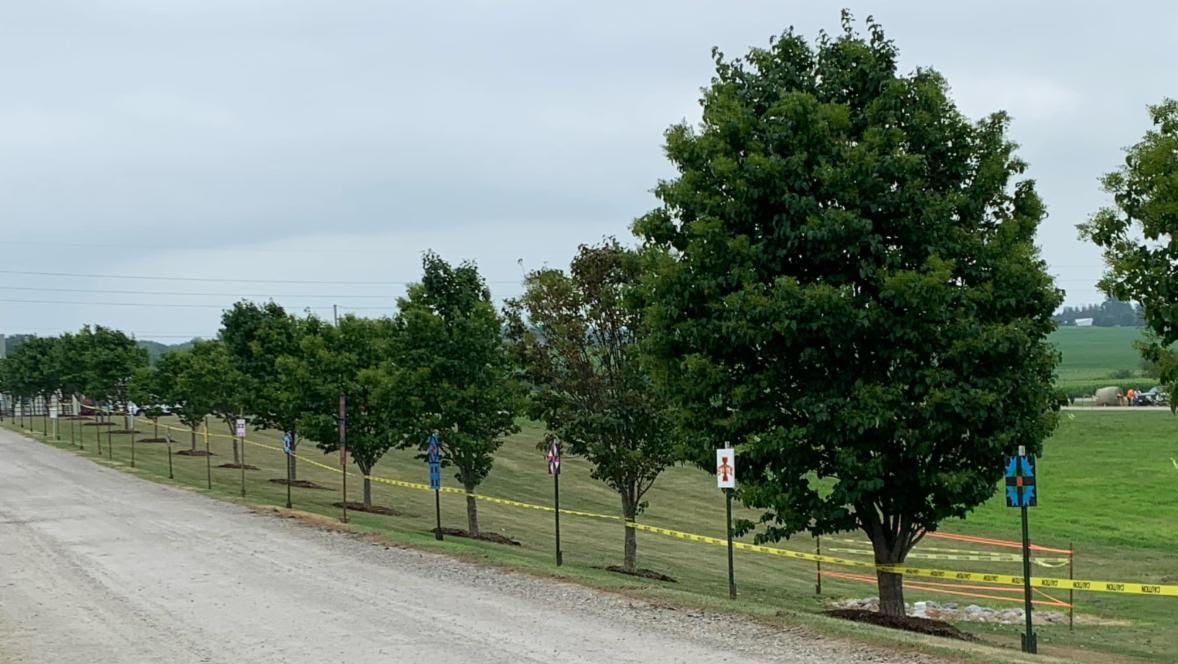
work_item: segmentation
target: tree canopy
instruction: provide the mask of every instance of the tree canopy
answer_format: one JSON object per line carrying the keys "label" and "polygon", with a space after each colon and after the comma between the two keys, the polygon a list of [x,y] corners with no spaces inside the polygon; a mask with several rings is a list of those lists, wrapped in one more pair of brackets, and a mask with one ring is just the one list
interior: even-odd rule
{"label": "tree canopy", "polygon": [[[300,419],[311,406],[305,393],[300,390],[302,384],[280,370],[280,358],[298,355],[303,322],[272,301],[261,306],[252,302],[241,301],[223,314],[219,339],[224,345],[236,368],[244,378],[245,412],[253,425],[262,428],[271,428],[290,433],[292,437],[292,447],[297,448],[299,437],[298,426]],[[297,466],[294,456],[287,459],[289,480],[297,480]]]}
{"label": "tree canopy", "polygon": [[467,492],[468,528],[472,536],[478,536],[477,504],[473,492],[490,471],[504,436],[519,430],[514,419],[522,410],[521,389],[503,338],[502,321],[491,300],[490,292],[474,264],[466,262],[454,267],[432,252],[424,255],[422,282],[410,286],[406,296],[398,300],[398,314],[395,321],[399,364],[384,366],[376,377],[376,397],[391,416],[410,422],[403,444],[425,450],[430,435],[437,432],[441,440],[443,464],[456,469],[456,477]]}
{"label": "tree canopy", "polygon": [[[898,74],[896,47],[870,18],[862,37],[844,12],[842,35],[820,37],[814,45],[790,31],[736,60],[714,51],[715,76],[702,95],[702,125],[678,124],[666,133],[666,152],[679,173],[655,188],[662,205],[634,224],[659,267],[649,285],[646,345],[657,375],[679,406],[688,457],[713,470],[714,449],[729,441],[737,448],[741,501],[763,510],[761,540],[861,529],[870,537],[878,564],[899,563],[920,538],[945,518],[963,516],[995,493],[1005,457],[1023,444],[1034,455],[1054,426],[1053,373],[1057,358],[1046,338],[1061,299],[1034,245],[1034,234],[1046,211],[1006,135],[1009,119],[1001,111],[971,123],[955,108],[944,77],[929,68]],[[901,577],[879,572],[881,612],[904,613]]]}
{"label": "tree canopy", "polygon": [[[639,257],[612,240],[599,246],[581,246],[567,273],[554,269],[542,269],[526,276],[524,295],[507,305],[508,333],[518,362],[532,387],[529,403],[530,416],[543,421],[561,440],[567,452],[586,458],[592,465],[591,476],[602,481],[619,494],[624,519],[633,521],[644,505],[644,497],[662,471],[674,461],[673,428],[666,403],[642,366],[637,336],[642,327],[641,310],[627,302],[629,291],[639,282],[642,266]],[[624,568],[631,573],[637,569],[637,542],[633,528],[625,528]]]}
{"label": "tree canopy", "polygon": [[376,405],[373,393],[379,382],[378,369],[396,362],[395,353],[394,324],[389,318],[367,319],[346,315],[335,325],[329,325],[315,318],[308,318],[306,332],[301,339],[299,355],[282,359],[282,370],[298,382],[313,404],[299,422],[304,435],[316,441],[318,448],[327,453],[340,449],[338,404],[341,393],[347,397],[346,442],[349,456],[363,474],[363,507],[369,510],[373,508],[370,475],[375,465],[388,450],[401,443],[411,423],[397,419],[405,414],[400,410],[387,410]]}
{"label": "tree canopy", "polygon": [[1153,127],[1138,143],[1127,149],[1125,164],[1102,179],[1104,191],[1113,197],[1113,205],[1099,209],[1081,229],[1082,236],[1092,241],[1102,250],[1108,269],[1099,283],[1100,288],[1113,297],[1138,301],[1143,305],[1145,323],[1153,337],[1141,346],[1145,359],[1159,367],[1162,379],[1173,389],[1178,388],[1178,360],[1171,347],[1178,339],[1178,258],[1178,100],[1168,99],[1148,109]]}

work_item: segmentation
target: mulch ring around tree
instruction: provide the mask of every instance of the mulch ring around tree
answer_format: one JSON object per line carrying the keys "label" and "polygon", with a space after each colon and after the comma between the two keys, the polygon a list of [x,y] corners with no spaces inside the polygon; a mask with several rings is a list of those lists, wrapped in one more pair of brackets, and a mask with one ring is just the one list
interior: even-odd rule
{"label": "mulch ring around tree", "polygon": [[[404,516],[404,513],[394,509],[382,506],[374,505],[367,507],[362,503],[349,501],[346,508],[351,511],[362,512],[388,516]],[[341,509],[344,505],[340,502],[335,502],[331,505]]]}
{"label": "mulch ring around tree", "polygon": [[[293,487],[301,488],[326,490],[329,488],[307,480],[295,480],[289,484]],[[272,478],[268,482],[284,485],[288,483],[285,478]]]}
{"label": "mulch ring around tree", "polygon": [[84,423],[83,422],[83,426],[88,426],[105,427],[114,426],[114,422],[100,422],[88,421]]}
{"label": "mulch ring around tree", "polygon": [[[242,469],[243,465],[239,463],[226,463],[220,464],[215,467],[221,468],[238,469]],[[244,467],[245,470],[256,471],[260,469],[255,466],[249,464],[245,464]]]}
{"label": "mulch ring around tree", "polygon": [[677,583],[677,580],[667,575],[645,568],[640,568],[633,572],[626,571],[623,566],[613,565],[604,568],[610,572],[654,580],[673,583]]}
{"label": "mulch ring around tree", "polygon": [[152,437],[150,438],[136,439],[136,443],[164,443],[168,442],[168,439],[160,437]]}
{"label": "mulch ring around tree", "polygon": [[830,616],[858,622],[867,623],[883,627],[966,641],[979,641],[978,637],[960,630],[956,627],[943,621],[925,618],[906,616],[888,616],[875,611],[860,609],[837,609],[824,612]]}
{"label": "mulch ring around tree", "polygon": [[[473,539],[511,546],[523,546],[520,542],[496,533],[481,533],[476,537],[472,537],[467,531],[455,528],[442,527],[441,531],[444,536],[449,536]],[[431,529],[431,532],[437,533],[437,529]]]}
{"label": "mulch ring around tree", "polygon": [[122,430],[113,430],[109,432],[112,434],[119,434],[123,435],[136,434],[141,433],[136,430],[128,430],[124,429]]}
{"label": "mulch ring around tree", "polygon": [[203,457],[208,456],[215,456],[217,454],[200,449],[195,450],[188,448],[175,451],[175,454],[183,456]]}

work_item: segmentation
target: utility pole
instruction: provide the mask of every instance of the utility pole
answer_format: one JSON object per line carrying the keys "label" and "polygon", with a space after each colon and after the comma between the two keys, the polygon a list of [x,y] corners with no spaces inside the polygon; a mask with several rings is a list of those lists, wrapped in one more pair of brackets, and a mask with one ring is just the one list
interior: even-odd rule
{"label": "utility pole", "polygon": [[[342,388],[342,378],[339,396],[339,425],[340,467],[342,479],[342,523],[348,523],[347,506],[347,470],[346,419],[347,413],[346,396]],[[338,306],[333,303],[333,323],[338,330]]]}

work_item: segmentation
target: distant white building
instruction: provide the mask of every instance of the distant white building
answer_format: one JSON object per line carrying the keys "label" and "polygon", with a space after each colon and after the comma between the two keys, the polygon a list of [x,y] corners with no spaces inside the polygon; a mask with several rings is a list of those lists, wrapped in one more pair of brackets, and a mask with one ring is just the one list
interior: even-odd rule
{"label": "distant white building", "polygon": [[1074,321],[1075,326],[1082,327],[1089,327],[1093,326],[1094,318],[1078,318]]}

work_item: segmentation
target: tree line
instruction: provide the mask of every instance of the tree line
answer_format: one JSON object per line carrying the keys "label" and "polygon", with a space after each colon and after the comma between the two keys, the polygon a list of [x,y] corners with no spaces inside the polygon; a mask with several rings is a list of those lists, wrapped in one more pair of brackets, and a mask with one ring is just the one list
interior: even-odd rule
{"label": "tree line", "polygon": [[[93,341],[25,346],[0,367],[4,390],[13,394],[81,393],[123,404],[132,392],[141,403],[169,406],[191,427],[210,412],[230,424],[239,414],[331,453],[339,444],[338,399],[348,399],[348,448],[365,475],[390,448],[424,450],[430,435],[440,436],[445,462],[468,493],[468,530],[478,533],[476,489],[493,469],[496,451],[522,415],[538,419],[615,492],[627,521],[642,514],[648,491],[665,468],[683,461],[713,472],[716,448],[734,447],[740,483],[735,496],[762,516],[737,526],[761,542],[859,529],[868,536],[879,565],[900,564],[922,537],[947,519],[964,517],[995,493],[1007,457],[1022,447],[1035,456],[1056,425],[1058,407],[1052,388],[1058,355],[1047,340],[1062,298],[1034,242],[1047,210],[1008,136],[1010,117],[999,111],[972,122],[954,106],[947,80],[932,68],[899,73],[897,47],[871,18],[863,35],[844,12],[841,32],[809,41],[790,30],[737,59],[713,50],[715,75],[702,93],[700,125],[676,124],[666,132],[665,150],[677,173],[656,185],[657,207],[634,221],[635,247],[612,240],[580,247],[567,269],[546,268],[526,275],[524,294],[498,311],[476,266],[425,254],[420,281],[409,288],[391,318],[326,320],[292,315],[273,303],[239,302],[224,314],[217,338],[162,357],[156,366]],[[1155,127],[1105,183],[1117,206],[1098,212],[1081,232],[1105,250],[1112,269],[1101,285],[1111,296],[1145,304],[1146,322],[1166,344],[1152,349],[1163,371],[1178,379],[1178,363],[1164,350],[1178,338],[1171,242],[1151,242],[1178,227],[1178,103],[1151,108]],[[904,614],[902,577],[882,570],[878,577],[882,613]],[[628,526],[623,537],[624,569],[637,569],[637,540]],[[113,331],[85,328],[76,337],[126,339]]]}
{"label": "tree line", "polygon": [[1145,314],[1142,306],[1110,297],[1100,304],[1093,304],[1076,307],[1066,306],[1053,317],[1057,324],[1066,326],[1077,325],[1077,321],[1089,318],[1089,324],[1095,327],[1142,327],[1145,323]]}

